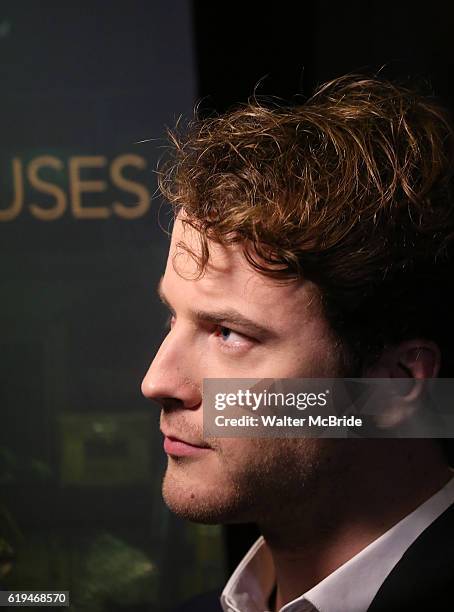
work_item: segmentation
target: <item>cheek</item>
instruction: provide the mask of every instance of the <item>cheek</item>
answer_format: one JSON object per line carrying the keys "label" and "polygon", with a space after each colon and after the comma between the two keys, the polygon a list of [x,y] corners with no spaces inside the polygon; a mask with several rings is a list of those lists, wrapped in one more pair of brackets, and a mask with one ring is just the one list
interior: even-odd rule
{"label": "cheek", "polygon": [[329,377],[334,378],[342,375],[342,354],[339,348],[338,343],[327,329],[325,337],[321,338],[302,338],[293,343],[288,349],[280,362],[281,366],[286,368],[287,375],[284,377],[293,378],[322,378]]}
{"label": "cheek", "polygon": [[227,472],[232,474],[239,473],[246,471],[256,464],[261,462],[263,458],[263,452],[259,451],[263,441],[259,439],[241,438],[218,438],[214,440],[210,440],[210,444],[213,444],[217,451],[219,461]]}
{"label": "cheek", "polygon": [[251,377],[260,377],[260,373],[255,374],[257,367],[257,363],[261,363],[264,359],[255,349],[249,351],[226,351],[218,346],[214,337],[210,337],[209,340],[198,353],[200,355],[199,364],[199,370],[201,378],[246,378]]}
{"label": "cheek", "polygon": [[217,438],[214,443],[219,461],[222,465],[223,470],[231,476],[233,480],[241,479],[241,475],[254,475],[264,482],[284,480],[288,477],[297,479],[313,469],[327,452],[331,444],[316,438],[236,438],[227,438],[223,439]]}
{"label": "cheek", "polygon": [[237,475],[252,473],[258,475],[272,472],[276,474],[275,465],[294,464],[297,457],[302,455],[302,448],[307,445],[307,441],[300,439],[286,440],[288,439],[266,438],[217,438],[214,444],[218,452],[219,460],[226,472],[235,479]]}

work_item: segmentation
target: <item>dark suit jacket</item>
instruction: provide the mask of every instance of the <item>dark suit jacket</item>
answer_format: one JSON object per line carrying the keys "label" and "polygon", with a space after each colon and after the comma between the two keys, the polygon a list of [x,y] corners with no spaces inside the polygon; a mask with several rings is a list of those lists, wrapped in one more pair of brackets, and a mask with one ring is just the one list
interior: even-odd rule
{"label": "dark suit jacket", "polygon": [[423,610],[438,612],[454,610],[454,503],[424,531],[407,550],[402,558],[387,577],[370,606],[367,612],[387,612],[391,610],[397,610],[401,612],[413,612]]}
{"label": "dark suit jacket", "polygon": [[[367,612],[454,612],[454,503],[424,531],[407,550],[401,559],[389,574],[377,593]],[[222,610],[219,601],[221,590],[203,595],[178,608],[175,612],[218,612]],[[361,584],[354,584],[351,588],[360,589]]]}

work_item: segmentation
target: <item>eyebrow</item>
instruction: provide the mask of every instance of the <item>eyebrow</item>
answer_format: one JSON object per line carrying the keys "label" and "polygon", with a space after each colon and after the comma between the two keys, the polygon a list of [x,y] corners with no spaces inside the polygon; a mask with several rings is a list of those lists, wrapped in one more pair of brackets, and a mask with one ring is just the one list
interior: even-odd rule
{"label": "eyebrow", "polygon": [[[245,316],[235,309],[226,309],[213,312],[198,310],[192,312],[195,318],[200,321],[209,322],[222,326],[223,325],[227,326],[230,325],[239,326],[253,335],[256,335],[262,338],[269,337],[276,335],[268,328],[258,324]],[[160,299],[168,308],[173,313],[175,312],[165,295],[162,288],[162,276],[157,287],[157,292]]]}

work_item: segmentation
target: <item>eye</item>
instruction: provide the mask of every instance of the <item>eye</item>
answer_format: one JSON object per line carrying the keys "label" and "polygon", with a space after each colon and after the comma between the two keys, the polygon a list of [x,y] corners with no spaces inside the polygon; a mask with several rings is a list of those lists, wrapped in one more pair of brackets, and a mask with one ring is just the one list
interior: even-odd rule
{"label": "eye", "polygon": [[214,335],[217,339],[225,348],[234,349],[241,349],[248,348],[252,344],[252,340],[246,336],[229,328],[225,326],[217,326]]}

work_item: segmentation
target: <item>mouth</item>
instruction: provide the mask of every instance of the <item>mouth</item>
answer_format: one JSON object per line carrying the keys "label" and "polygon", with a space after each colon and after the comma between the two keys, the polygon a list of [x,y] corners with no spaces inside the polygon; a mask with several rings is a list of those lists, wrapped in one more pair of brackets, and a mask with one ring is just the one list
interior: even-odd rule
{"label": "mouth", "polygon": [[179,457],[201,455],[213,450],[210,446],[203,442],[198,443],[194,443],[180,439],[176,436],[164,434],[164,451],[169,455]]}

